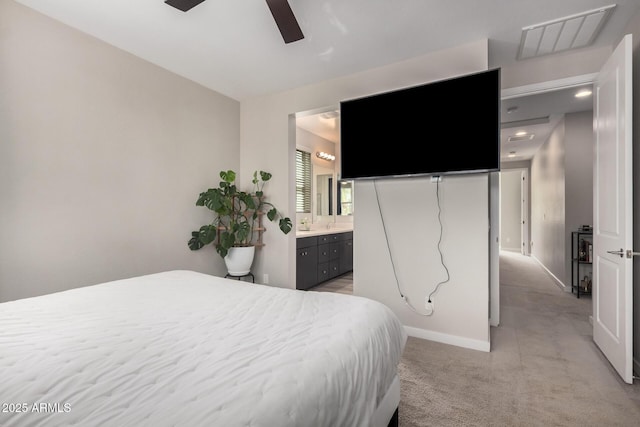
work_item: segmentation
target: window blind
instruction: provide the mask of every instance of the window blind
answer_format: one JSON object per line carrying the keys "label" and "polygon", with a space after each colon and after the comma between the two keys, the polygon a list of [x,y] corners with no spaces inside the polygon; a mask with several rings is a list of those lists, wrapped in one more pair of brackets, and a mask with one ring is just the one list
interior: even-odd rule
{"label": "window blind", "polygon": [[296,213],[311,213],[311,157],[310,153],[296,149]]}

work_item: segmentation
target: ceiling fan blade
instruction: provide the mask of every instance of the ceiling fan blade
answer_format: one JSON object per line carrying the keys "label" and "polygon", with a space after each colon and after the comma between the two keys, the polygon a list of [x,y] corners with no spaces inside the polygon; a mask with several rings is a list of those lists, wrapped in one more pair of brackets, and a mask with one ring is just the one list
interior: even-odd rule
{"label": "ceiling fan blade", "polygon": [[278,27],[285,42],[286,43],[294,42],[304,38],[304,36],[290,6],[287,0],[266,0],[268,6]]}
{"label": "ceiling fan blade", "polygon": [[189,10],[199,4],[203,2],[205,0],[165,0],[165,3],[184,12],[188,11]]}

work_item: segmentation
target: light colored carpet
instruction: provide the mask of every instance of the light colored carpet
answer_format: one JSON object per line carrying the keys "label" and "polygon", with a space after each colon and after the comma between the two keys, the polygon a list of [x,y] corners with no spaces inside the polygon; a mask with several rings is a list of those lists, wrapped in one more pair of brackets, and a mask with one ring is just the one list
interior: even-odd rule
{"label": "light colored carpet", "polygon": [[532,258],[506,252],[501,254],[500,263],[501,322],[499,326],[491,328],[491,351],[487,353],[414,338],[409,339],[399,368],[401,381],[400,426],[640,426],[640,384],[626,385],[593,343],[589,318],[592,301],[590,296],[577,297],[560,289],[542,267]]}
{"label": "light colored carpet", "polygon": [[[590,296],[575,296],[560,289],[542,267],[532,258],[504,251],[500,256],[501,321],[499,327],[491,327],[491,352],[482,352],[410,337],[399,367],[401,383],[401,400],[399,408],[399,423],[400,427],[445,426],[538,426],[552,427],[613,426],[640,426],[640,385],[637,380],[632,386],[624,383],[592,341],[592,328],[589,322],[592,301]],[[350,277],[342,277],[339,282],[329,282],[313,290],[350,292]]]}

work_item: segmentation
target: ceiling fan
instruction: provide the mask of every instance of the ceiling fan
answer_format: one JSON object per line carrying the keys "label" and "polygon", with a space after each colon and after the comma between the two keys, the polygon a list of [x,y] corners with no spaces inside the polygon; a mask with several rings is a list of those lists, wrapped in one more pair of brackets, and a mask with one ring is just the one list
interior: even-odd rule
{"label": "ceiling fan", "polygon": [[[277,25],[283,38],[285,43],[291,43],[303,39],[304,36],[290,6],[287,0],[265,0]],[[184,12],[189,10],[205,0],[165,0],[165,3]]]}

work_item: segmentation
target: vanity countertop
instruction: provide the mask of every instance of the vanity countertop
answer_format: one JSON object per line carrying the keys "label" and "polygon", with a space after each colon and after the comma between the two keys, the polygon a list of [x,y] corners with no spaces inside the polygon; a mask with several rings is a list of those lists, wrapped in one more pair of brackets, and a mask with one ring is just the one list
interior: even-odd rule
{"label": "vanity countertop", "polygon": [[296,238],[317,236],[331,234],[347,232],[353,231],[353,226],[337,226],[337,225],[329,228],[323,227],[306,231],[300,230],[296,230]]}

